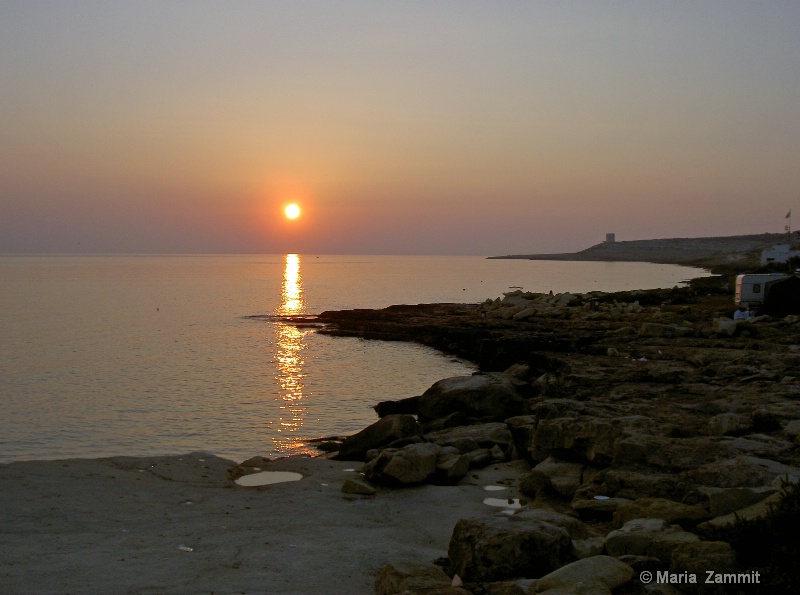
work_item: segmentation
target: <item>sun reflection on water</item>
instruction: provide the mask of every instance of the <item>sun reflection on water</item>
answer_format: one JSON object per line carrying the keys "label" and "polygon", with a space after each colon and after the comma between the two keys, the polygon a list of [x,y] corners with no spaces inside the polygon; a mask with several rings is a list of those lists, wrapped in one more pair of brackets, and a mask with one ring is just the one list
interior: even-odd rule
{"label": "sun reflection on water", "polygon": [[[303,403],[304,393],[303,351],[306,347],[303,339],[306,333],[293,326],[279,321],[276,325],[276,356],[277,372],[276,379],[278,383],[281,415],[277,431],[278,437],[273,440],[278,451],[293,454],[314,454],[314,450],[308,447],[298,435],[302,428],[308,407]],[[302,279],[300,264],[300,257],[296,254],[286,254],[281,296],[281,303],[276,313],[282,316],[288,316],[302,314],[304,309]]]}
{"label": "sun reflection on water", "polygon": [[298,254],[287,254],[286,256],[282,287],[281,304],[279,308],[279,314],[284,315],[292,315],[301,313],[304,306],[302,294],[302,278],[300,268],[300,259]]}

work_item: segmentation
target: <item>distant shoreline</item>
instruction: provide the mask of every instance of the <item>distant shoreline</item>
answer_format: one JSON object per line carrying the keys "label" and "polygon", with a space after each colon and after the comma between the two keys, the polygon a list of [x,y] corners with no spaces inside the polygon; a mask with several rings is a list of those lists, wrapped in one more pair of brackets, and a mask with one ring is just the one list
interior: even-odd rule
{"label": "distant shoreline", "polygon": [[650,240],[614,241],[603,242],[573,253],[533,254],[514,254],[502,256],[490,256],[489,259],[513,259],[571,261],[642,262],[688,266],[707,269],[716,274],[730,274],[759,266],[761,251],[778,243],[786,243],[789,239],[786,234],[766,233],[762,234],[718,237],[654,239]]}

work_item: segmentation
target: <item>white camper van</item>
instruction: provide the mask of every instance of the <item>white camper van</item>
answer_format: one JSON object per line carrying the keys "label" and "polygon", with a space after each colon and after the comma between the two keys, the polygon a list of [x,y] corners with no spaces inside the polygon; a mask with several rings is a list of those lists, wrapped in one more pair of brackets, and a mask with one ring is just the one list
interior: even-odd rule
{"label": "white camper van", "polygon": [[742,274],[737,276],[735,290],[735,302],[737,306],[756,307],[763,303],[765,294],[765,287],[768,283],[790,277],[791,275],[780,273],[770,273],[766,274]]}

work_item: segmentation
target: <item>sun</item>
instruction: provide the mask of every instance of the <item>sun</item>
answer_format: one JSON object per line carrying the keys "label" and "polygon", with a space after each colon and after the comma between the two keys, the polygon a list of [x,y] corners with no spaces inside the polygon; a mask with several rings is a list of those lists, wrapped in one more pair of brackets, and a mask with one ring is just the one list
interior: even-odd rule
{"label": "sun", "polygon": [[288,205],[284,208],[284,213],[287,218],[292,220],[296,219],[300,216],[301,212],[300,208],[297,204],[293,203]]}

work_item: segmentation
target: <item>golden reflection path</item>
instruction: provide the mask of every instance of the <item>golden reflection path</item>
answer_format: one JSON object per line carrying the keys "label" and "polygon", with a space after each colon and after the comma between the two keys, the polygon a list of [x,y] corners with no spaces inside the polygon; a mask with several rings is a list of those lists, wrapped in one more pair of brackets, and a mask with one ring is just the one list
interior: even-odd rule
{"label": "golden reflection path", "polygon": [[[276,430],[279,436],[273,439],[277,450],[293,454],[314,454],[314,450],[308,447],[298,435],[303,425],[307,407],[303,402],[304,393],[303,352],[306,346],[303,340],[306,333],[293,326],[279,321],[276,325],[276,356],[277,372],[276,379],[279,386],[280,412],[279,424]],[[302,314],[304,310],[303,292],[300,257],[296,254],[286,254],[281,294],[281,303],[276,312],[279,316],[289,316]]]}

